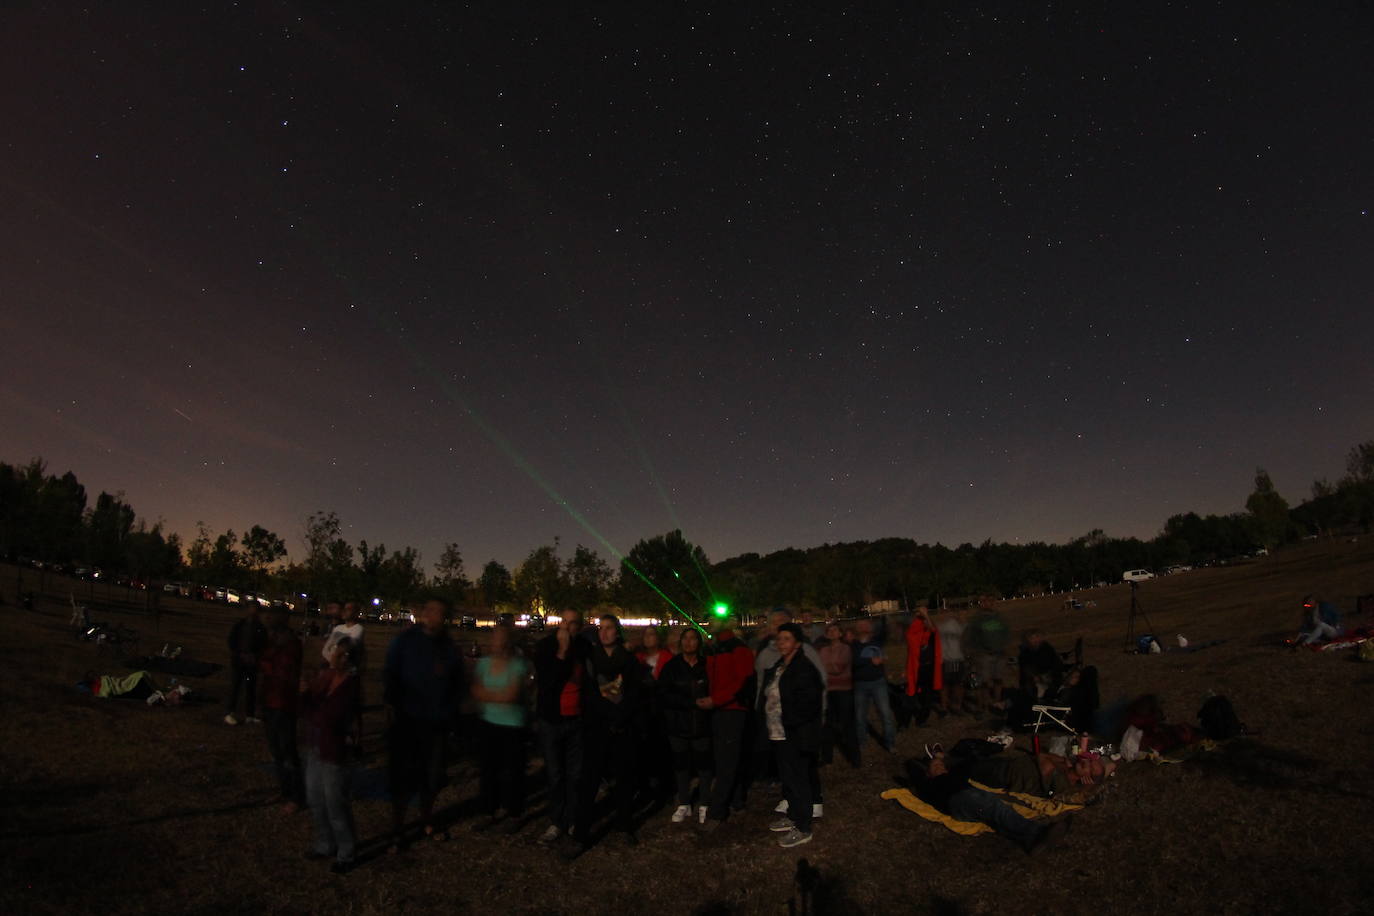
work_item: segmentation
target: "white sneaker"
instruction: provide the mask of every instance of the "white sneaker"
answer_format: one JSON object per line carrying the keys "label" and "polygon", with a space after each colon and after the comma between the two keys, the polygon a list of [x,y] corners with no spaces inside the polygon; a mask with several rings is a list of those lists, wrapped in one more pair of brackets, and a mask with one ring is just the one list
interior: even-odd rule
{"label": "white sneaker", "polygon": [[789,808],[789,802],[784,798],[774,809],[774,813],[782,814],[786,814]]}
{"label": "white sneaker", "polygon": [[224,723],[228,725],[236,726],[240,723],[233,713],[227,713],[224,718]]}
{"label": "white sneaker", "polygon": [[555,825],[551,825],[538,837],[538,842],[542,845],[550,845],[556,842],[561,836],[561,831],[559,827]]}
{"label": "white sneaker", "polygon": [[812,815],[813,819],[819,818],[823,817],[823,803],[815,803],[812,807]]}
{"label": "white sneaker", "polygon": [[675,810],[671,817],[671,823],[683,823],[691,814],[691,805],[679,805]]}
{"label": "white sneaker", "polygon": [[706,823],[708,814],[708,806],[702,805],[698,807],[698,822],[703,825]]}
{"label": "white sneaker", "polygon": [[778,845],[783,848],[790,848],[802,845],[808,843],[812,840],[812,833],[803,831],[793,828],[780,837]]}

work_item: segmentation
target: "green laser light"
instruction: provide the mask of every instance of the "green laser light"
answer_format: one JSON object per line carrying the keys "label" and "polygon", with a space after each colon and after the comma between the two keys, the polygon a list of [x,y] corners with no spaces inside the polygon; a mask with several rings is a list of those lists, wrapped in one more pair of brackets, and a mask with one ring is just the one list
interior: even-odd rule
{"label": "green laser light", "polygon": [[716,617],[724,617],[728,615],[729,609],[727,603],[719,602],[714,605],[714,613]]}

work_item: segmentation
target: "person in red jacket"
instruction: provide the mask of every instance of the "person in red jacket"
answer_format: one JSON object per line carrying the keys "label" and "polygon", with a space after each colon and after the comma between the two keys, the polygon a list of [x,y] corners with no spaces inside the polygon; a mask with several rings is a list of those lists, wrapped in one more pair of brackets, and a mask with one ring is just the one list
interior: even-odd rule
{"label": "person in red jacket", "polygon": [[905,674],[906,678],[906,695],[912,699],[917,709],[916,722],[921,725],[928,717],[934,695],[943,689],[942,667],[943,662],[941,645],[938,632],[924,607],[919,607],[905,635],[907,654]]}
{"label": "person in red jacket", "polygon": [[290,814],[298,810],[304,805],[304,787],[297,745],[297,716],[298,688],[302,665],[302,642],[288,626],[286,609],[274,607],[269,614],[267,645],[259,657],[258,670],[262,688],[262,703],[268,746],[274,765],[285,810]]}
{"label": "person in red jacket", "polygon": [[695,701],[699,708],[710,711],[714,770],[707,825],[708,830],[717,828],[727,818],[732,802],[738,809],[743,806],[743,787],[739,772],[749,718],[749,712],[754,696],[754,654],[737,634],[730,621],[726,621],[716,633],[711,651],[706,660],[709,695]]}

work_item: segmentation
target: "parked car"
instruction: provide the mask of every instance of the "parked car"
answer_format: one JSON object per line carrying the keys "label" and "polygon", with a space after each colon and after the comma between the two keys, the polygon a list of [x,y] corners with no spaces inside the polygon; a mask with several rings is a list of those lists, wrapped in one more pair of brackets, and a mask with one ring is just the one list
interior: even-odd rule
{"label": "parked car", "polygon": [[1126,570],[1122,575],[1122,581],[1127,582],[1136,582],[1149,580],[1155,578],[1154,573],[1147,569]]}

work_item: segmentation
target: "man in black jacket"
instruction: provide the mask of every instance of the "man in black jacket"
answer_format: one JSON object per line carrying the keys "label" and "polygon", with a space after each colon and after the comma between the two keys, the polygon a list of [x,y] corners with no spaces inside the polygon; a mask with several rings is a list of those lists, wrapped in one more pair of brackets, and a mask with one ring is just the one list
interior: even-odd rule
{"label": "man in black jacket", "polygon": [[589,645],[586,640],[578,638],[583,628],[580,611],[564,611],[558,630],[537,642],[534,663],[536,678],[536,730],[547,778],[547,810],[552,822],[539,839],[547,846],[565,835],[575,824],[583,755],[582,726],[582,664]]}
{"label": "man in black jacket", "polygon": [[267,644],[267,631],[259,616],[260,606],[256,600],[251,600],[248,605],[248,614],[233,625],[228,638],[228,646],[230,654],[230,682],[224,722],[229,725],[239,725],[239,720],[236,715],[239,693],[242,688],[245,701],[245,722],[257,723],[261,720],[256,717],[256,686],[259,657]]}
{"label": "man in black jacket", "polygon": [[646,674],[636,658],[626,649],[619,620],[615,615],[607,614],[600,618],[598,644],[583,659],[583,762],[574,841],[565,850],[565,856],[574,857],[590,846],[594,802],[603,780],[613,780],[614,827],[623,833],[627,846],[639,845],[633,824],[636,783],[636,746],[642,726],[640,719]]}

